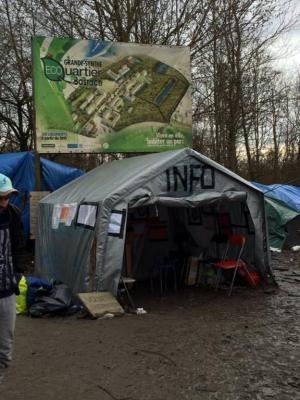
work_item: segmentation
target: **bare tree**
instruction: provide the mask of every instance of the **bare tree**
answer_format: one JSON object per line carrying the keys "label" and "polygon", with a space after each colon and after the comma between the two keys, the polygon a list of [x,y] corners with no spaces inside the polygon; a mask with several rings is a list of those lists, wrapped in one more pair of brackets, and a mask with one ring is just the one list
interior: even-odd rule
{"label": "bare tree", "polygon": [[[195,76],[196,84],[195,97],[197,102],[194,120],[201,119],[206,119],[207,134],[208,138],[203,142],[209,145],[210,155],[237,172],[240,159],[243,163],[246,155],[248,175],[252,180],[255,175],[255,163],[258,159],[257,147],[262,141],[258,135],[260,122],[265,112],[264,108],[259,106],[266,101],[265,97],[266,93],[263,88],[269,79],[264,76],[267,72],[267,77],[276,75],[270,64],[270,57],[268,53],[268,47],[279,35],[290,27],[293,22],[284,17],[291,4],[290,0],[280,4],[275,0],[264,2],[253,0],[214,0],[211,15],[213,22],[211,35],[213,39],[210,48],[205,50],[205,54],[200,54],[198,59],[206,78],[202,83],[203,74],[196,72]],[[271,20],[273,24],[272,30],[270,26]]]}
{"label": "bare tree", "polygon": [[0,67],[0,120],[1,138],[2,142],[10,143],[11,146],[15,146],[21,150],[26,150],[32,146],[32,136],[33,122],[31,108],[32,110],[31,79],[31,63],[30,46],[28,46],[27,29],[32,30],[32,26],[28,26],[28,22],[19,6],[19,1],[13,1],[1,0],[0,21],[1,48]]}
{"label": "bare tree", "polygon": [[271,166],[279,174],[273,178],[280,179],[283,164],[299,165],[299,100],[295,94],[295,89],[283,82],[270,63],[271,59],[268,50],[268,45],[293,24],[287,17],[292,1],[269,0],[264,2],[257,0],[63,0],[0,0],[0,144],[1,148],[25,150],[33,147],[33,127],[30,37],[37,34],[47,36],[59,36],[112,41],[168,45],[190,45],[193,78],[194,118],[194,148],[222,163],[235,171],[242,171],[247,178],[254,179],[259,177],[263,166]]}

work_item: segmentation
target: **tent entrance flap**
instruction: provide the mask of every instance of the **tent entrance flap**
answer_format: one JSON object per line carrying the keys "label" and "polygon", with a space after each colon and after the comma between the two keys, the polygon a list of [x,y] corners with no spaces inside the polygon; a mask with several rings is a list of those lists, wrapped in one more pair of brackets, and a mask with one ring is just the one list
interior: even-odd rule
{"label": "tent entrance flap", "polygon": [[[178,269],[183,268],[184,263],[188,257],[198,257],[202,253],[209,250],[214,257],[215,246],[210,248],[212,237],[217,234],[229,235],[235,233],[243,233],[247,238],[247,244],[245,252],[248,263],[254,265],[253,247],[254,243],[254,230],[247,204],[243,201],[234,200],[234,204],[223,197],[223,201],[215,201],[203,204],[199,206],[196,201],[189,206],[179,206],[180,202],[171,202],[172,207],[167,200],[167,206],[164,202],[141,207],[129,208],[128,215],[125,248],[124,270],[137,280],[143,280],[150,279],[154,268],[157,264],[162,263],[171,255],[178,260]],[[244,199],[245,195],[238,198]],[[179,270],[178,275],[182,275]]]}
{"label": "tent entrance flap", "polygon": [[161,195],[154,197],[147,196],[143,196],[140,198],[136,198],[129,203],[129,208],[134,208],[154,204],[160,205],[164,205],[170,207],[187,207],[191,208],[198,207],[202,205],[212,204],[217,202],[232,201],[246,201],[247,197],[247,193],[240,191],[227,191],[223,192],[211,191],[207,191],[199,194],[191,195],[190,196],[174,197]]}

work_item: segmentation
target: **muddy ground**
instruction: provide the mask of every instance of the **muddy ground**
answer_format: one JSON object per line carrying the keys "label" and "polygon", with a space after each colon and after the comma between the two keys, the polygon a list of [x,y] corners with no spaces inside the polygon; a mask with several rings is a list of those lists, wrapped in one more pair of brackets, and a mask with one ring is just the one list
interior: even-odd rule
{"label": "muddy ground", "polygon": [[280,286],[278,290],[266,289],[237,288],[230,299],[223,290],[217,293],[210,289],[188,288],[175,294],[170,293],[162,298],[157,295],[135,300],[149,312],[145,315],[127,315],[110,319],[93,320],[80,318],[76,315],[69,317],[40,318],[18,316],[14,352],[14,360],[0,391],[1,400],[162,400],[208,400],[212,399],[229,400],[266,399],[295,400],[300,399],[300,265],[300,253],[285,252],[273,255],[274,272]]}

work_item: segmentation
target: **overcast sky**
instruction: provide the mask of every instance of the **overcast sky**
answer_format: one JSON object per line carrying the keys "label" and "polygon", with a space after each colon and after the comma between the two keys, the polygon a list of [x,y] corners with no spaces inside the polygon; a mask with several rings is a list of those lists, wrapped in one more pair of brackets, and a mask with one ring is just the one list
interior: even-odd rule
{"label": "overcast sky", "polygon": [[[290,31],[282,35],[276,41],[271,47],[270,49],[275,59],[274,64],[275,68],[279,69],[283,71],[289,75],[294,75],[300,72],[300,21],[294,25]],[[292,12],[292,16],[295,17],[299,16],[300,12],[300,0],[294,0],[294,6]]]}
{"label": "overcast sky", "polygon": [[300,71],[300,28],[284,35],[276,41],[276,42],[271,48],[271,52],[275,58],[274,63],[275,68],[283,71],[288,74],[295,74]]}

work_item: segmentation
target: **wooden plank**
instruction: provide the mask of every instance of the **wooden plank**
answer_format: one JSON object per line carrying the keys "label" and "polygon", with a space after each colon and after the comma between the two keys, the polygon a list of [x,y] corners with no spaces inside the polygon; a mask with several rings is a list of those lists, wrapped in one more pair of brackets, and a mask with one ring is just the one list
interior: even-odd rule
{"label": "wooden plank", "polygon": [[80,300],[89,313],[93,318],[97,318],[109,313],[119,316],[124,314],[124,310],[113,295],[109,292],[91,292],[89,293],[79,293],[78,296]]}
{"label": "wooden plank", "polygon": [[187,261],[189,264],[188,276],[186,276],[186,279],[185,284],[189,286],[195,285],[197,282],[198,263],[199,263],[198,259],[194,257],[189,257],[188,261]]}
{"label": "wooden plank", "polygon": [[37,231],[37,220],[38,204],[40,200],[50,193],[49,191],[37,191],[33,192],[30,192],[30,239],[36,239]]}

